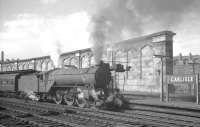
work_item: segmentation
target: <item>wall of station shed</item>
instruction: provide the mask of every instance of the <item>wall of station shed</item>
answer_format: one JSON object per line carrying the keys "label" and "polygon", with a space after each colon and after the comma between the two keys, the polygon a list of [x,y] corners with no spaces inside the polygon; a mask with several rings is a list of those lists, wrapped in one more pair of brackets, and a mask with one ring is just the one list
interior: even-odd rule
{"label": "wall of station shed", "polygon": [[137,91],[139,92],[158,93],[160,92],[160,88],[161,74],[162,73],[161,66],[161,58],[154,57],[154,55],[167,56],[168,56],[168,58],[164,58],[163,61],[163,71],[164,77],[168,74],[172,74],[173,72],[173,38],[174,33],[167,31],[168,32],[161,32],[134,39],[127,40],[113,45],[112,47],[113,53],[114,51],[113,59],[116,63],[120,63],[124,65],[124,67],[128,67],[129,66],[131,67],[130,71],[122,72],[117,73],[115,77],[116,77],[116,83],[119,88],[123,91],[128,92]]}

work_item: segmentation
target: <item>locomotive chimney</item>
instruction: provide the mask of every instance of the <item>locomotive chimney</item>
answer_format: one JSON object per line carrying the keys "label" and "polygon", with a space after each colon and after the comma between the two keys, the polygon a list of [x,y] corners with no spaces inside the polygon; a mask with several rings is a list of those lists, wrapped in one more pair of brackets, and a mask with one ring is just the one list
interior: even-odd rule
{"label": "locomotive chimney", "polygon": [[4,51],[1,51],[1,61],[4,62]]}
{"label": "locomotive chimney", "polygon": [[99,63],[96,63],[95,66],[101,66],[105,63],[104,62],[103,60],[100,60]]}

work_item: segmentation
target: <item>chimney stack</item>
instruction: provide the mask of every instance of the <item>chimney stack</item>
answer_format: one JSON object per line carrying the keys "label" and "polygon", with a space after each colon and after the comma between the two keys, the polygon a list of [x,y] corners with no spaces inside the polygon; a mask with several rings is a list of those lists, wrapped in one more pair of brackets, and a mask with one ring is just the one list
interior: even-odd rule
{"label": "chimney stack", "polygon": [[1,61],[4,62],[4,51],[1,51]]}

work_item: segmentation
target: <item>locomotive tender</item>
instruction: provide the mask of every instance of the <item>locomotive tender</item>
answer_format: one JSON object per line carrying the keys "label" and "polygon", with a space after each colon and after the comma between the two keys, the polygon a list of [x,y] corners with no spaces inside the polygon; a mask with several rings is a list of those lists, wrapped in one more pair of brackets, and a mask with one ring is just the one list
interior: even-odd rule
{"label": "locomotive tender", "polygon": [[95,102],[100,100],[108,95],[110,91],[111,78],[110,65],[102,62],[98,65],[87,68],[78,69],[74,67],[62,68],[58,68],[45,72],[39,72],[32,70],[23,70],[19,71],[1,72],[0,75],[0,89],[1,93],[14,93],[18,95],[25,92],[26,93],[32,91],[37,94],[41,100],[52,100],[59,105],[62,101],[68,105],[72,105],[75,104],[83,108],[88,102]]}

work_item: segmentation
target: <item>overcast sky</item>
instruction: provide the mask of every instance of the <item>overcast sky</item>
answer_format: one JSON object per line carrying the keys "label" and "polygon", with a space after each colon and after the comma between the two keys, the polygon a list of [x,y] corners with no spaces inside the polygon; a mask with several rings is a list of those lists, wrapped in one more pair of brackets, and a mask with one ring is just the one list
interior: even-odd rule
{"label": "overcast sky", "polygon": [[120,34],[120,38],[116,37],[117,40],[109,39],[113,41],[121,40],[161,31],[162,30],[171,30],[176,33],[174,40],[174,56],[180,53],[187,55],[191,52],[194,54],[200,54],[200,2],[197,0],[125,0],[0,0],[0,50],[4,51],[7,58],[28,58],[49,55],[55,52],[61,53],[90,47],[91,45],[88,40],[90,35],[90,31],[88,25],[94,15],[102,15],[109,21],[113,35],[111,35],[114,39],[116,35]]}

